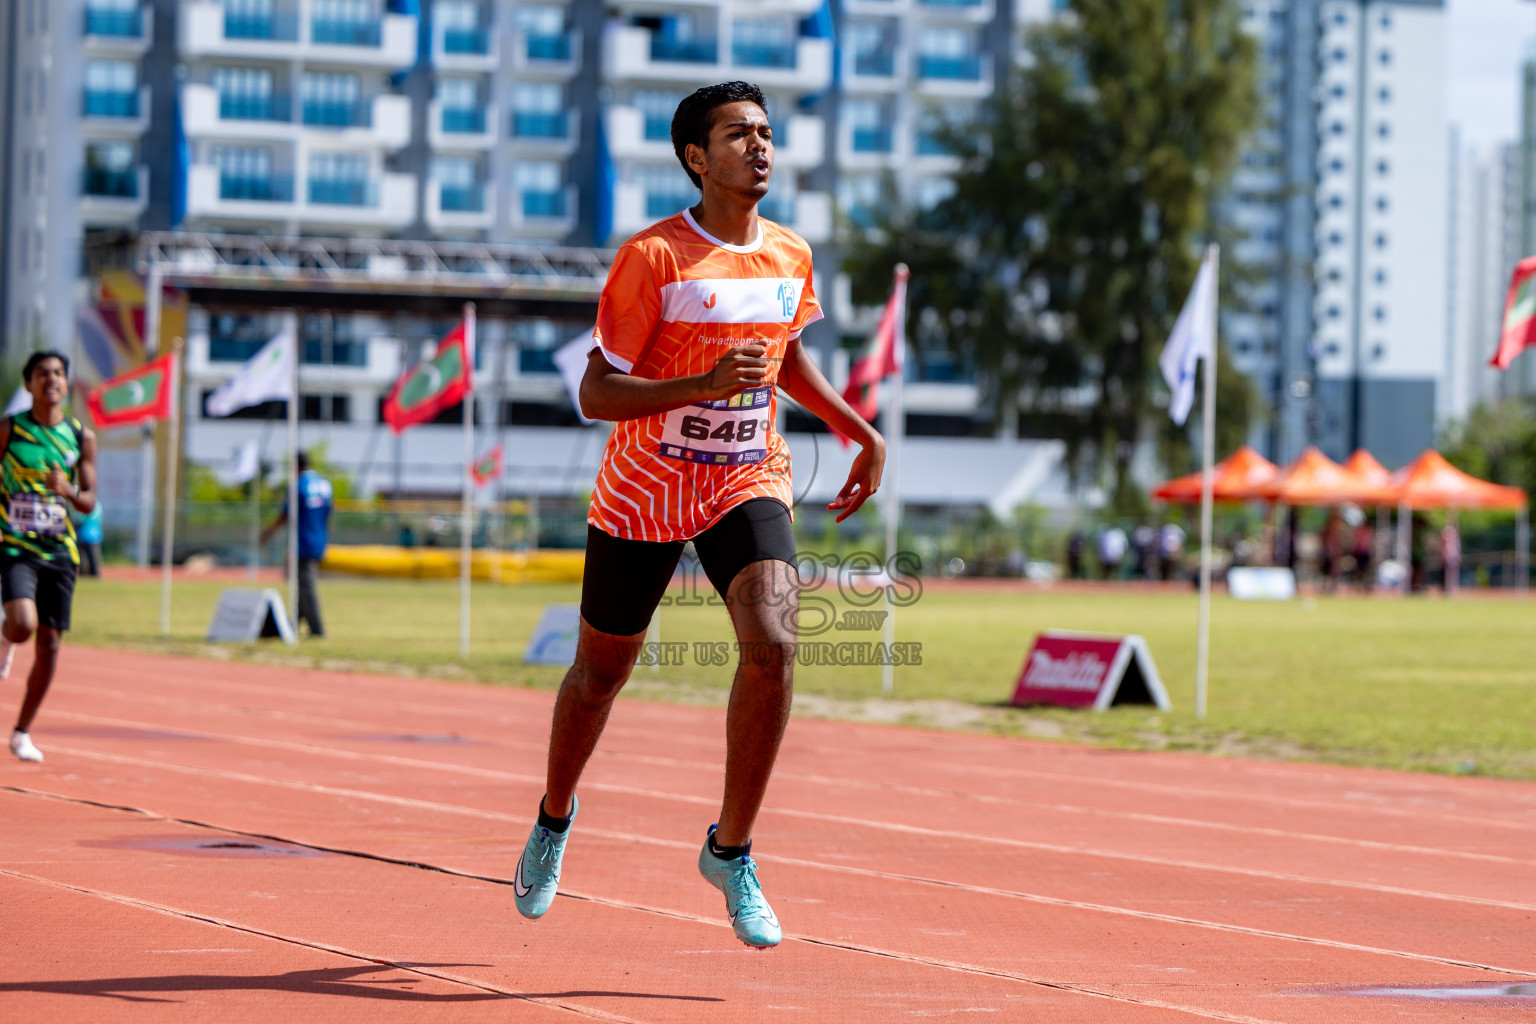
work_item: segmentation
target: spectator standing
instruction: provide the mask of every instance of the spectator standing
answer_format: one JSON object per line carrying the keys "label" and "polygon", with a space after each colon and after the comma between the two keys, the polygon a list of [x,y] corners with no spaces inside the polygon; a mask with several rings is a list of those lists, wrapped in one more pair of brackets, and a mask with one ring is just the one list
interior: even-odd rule
{"label": "spectator standing", "polygon": [[81,575],[97,577],[101,576],[103,534],[102,513],[102,502],[98,499],[92,510],[82,518],[77,531],[77,539],[80,555],[80,564],[79,571]]}
{"label": "spectator standing", "polygon": [[1371,592],[1375,541],[1373,523],[1367,515],[1353,531],[1353,551],[1355,580],[1363,592],[1367,593]]}
{"label": "spectator standing", "polygon": [[1151,563],[1152,555],[1157,543],[1157,532],[1149,525],[1141,522],[1131,532],[1131,546],[1133,559],[1132,578],[1151,579],[1153,574]]}
{"label": "spectator standing", "polygon": [[1443,583],[1444,592],[1449,595],[1459,589],[1459,584],[1461,565],[1461,543],[1458,527],[1448,520],[1441,532],[1441,546],[1444,578]]}
{"label": "spectator standing", "polygon": [[1164,523],[1159,532],[1158,543],[1161,577],[1165,582],[1173,579],[1181,566],[1186,542],[1186,532],[1174,522]]}
{"label": "spectator standing", "polygon": [[[328,526],[333,504],[333,489],[330,482],[310,467],[307,453],[299,452],[296,458],[300,473],[297,485],[299,509],[297,519],[299,604],[297,612],[297,620],[308,624],[310,637],[324,637],[324,632],[317,589],[319,563],[323,560],[328,542]],[[289,520],[289,510],[286,500],[279,515],[262,535],[263,544]]]}
{"label": "spectator standing", "polygon": [[1084,556],[1086,552],[1087,540],[1080,529],[1074,529],[1068,538],[1066,551],[1069,579],[1085,579],[1084,564]]}
{"label": "spectator standing", "polygon": [[1127,551],[1128,541],[1125,531],[1118,526],[1111,525],[1100,528],[1097,538],[1097,552],[1102,578],[1106,580],[1116,578]]}

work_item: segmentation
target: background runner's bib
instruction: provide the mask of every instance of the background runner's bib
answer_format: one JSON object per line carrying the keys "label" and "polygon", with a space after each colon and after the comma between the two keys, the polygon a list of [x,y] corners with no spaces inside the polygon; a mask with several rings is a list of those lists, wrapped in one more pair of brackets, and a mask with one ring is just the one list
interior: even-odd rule
{"label": "background runner's bib", "polygon": [[766,461],[772,428],[771,411],[772,387],[760,387],[721,400],[697,404],[670,411],[664,416],[660,452],[663,457],[713,465],[739,465]]}

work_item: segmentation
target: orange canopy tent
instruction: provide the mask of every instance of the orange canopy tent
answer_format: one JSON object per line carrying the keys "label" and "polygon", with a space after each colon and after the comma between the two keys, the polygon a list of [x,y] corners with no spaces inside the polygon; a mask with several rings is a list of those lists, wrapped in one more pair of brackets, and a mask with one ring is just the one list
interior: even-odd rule
{"label": "orange canopy tent", "polygon": [[1477,479],[1455,468],[1434,450],[1427,450],[1410,464],[1393,474],[1376,496],[1376,500],[1422,509],[1502,509],[1517,510],[1527,507],[1527,493],[1521,488],[1498,485]]}
{"label": "orange canopy tent", "polygon": [[[1213,500],[1220,501],[1246,500],[1255,496],[1254,488],[1277,475],[1279,469],[1249,446],[1244,446],[1213,467]],[[1178,504],[1198,504],[1202,498],[1202,474],[1198,472],[1163,483],[1152,492],[1153,498]]]}
{"label": "orange canopy tent", "polygon": [[1344,468],[1371,488],[1381,488],[1387,484],[1392,473],[1364,448],[1355,451],[1343,464]]}
{"label": "orange canopy tent", "polygon": [[1258,486],[1253,496],[1291,505],[1332,505],[1361,499],[1377,489],[1343,466],[1334,462],[1315,447],[1309,447],[1274,478]]}

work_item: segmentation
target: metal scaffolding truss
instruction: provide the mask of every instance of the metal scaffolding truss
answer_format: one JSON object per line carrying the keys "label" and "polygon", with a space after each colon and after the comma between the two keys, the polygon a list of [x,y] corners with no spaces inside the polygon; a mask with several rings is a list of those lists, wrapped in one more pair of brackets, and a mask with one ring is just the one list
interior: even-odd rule
{"label": "metal scaffolding truss", "polygon": [[504,245],[465,242],[314,238],[274,238],[251,235],[184,232],[146,232],[133,235],[117,235],[87,243],[87,261],[94,272],[110,267],[129,268],[216,301],[267,305],[342,306],[423,310],[472,300],[492,311],[524,312],[566,304],[595,305],[614,257],[612,250]]}

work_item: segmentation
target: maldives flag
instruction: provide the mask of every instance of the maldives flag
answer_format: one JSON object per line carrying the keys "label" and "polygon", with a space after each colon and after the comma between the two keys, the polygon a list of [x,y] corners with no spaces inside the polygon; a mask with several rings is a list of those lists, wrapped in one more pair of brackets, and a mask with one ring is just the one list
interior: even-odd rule
{"label": "maldives flag", "polygon": [[504,457],[503,446],[498,444],[482,454],[471,466],[471,474],[476,486],[483,487],[502,475]]}
{"label": "maldives flag", "polygon": [[1491,362],[1492,367],[1502,370],[1507,369],[1521,351],[1536,344],[1536,257],[1528,257],[1518,263],[1512,278],[1507,298],[1499,347]]}
{"label": "maldives flag", "polygon": [[145,420],[170,419],[173,407],[176,352],[171,352],[136,369],[105,380],[88,394],[87,403],[96,426],[100,428],[111,428],[133,424]]}
{"label": "maldives flag", "polygon": [[[897,267],[892,291],[876,328],[852,363],[847,384],[842,394],[843,399],[866,421],[873,421],[878,413],[878,394],[880,382],[887,377],[900,372],[903,365],[905,292],[908,275],[905,266]],[[838,433],[839,439],[845,447],[851,442]]]}
{"label": "maldives flag", "polygon": [[434,356],[415,365],[398,379],[384,403],[383,412],[385,420],[396,434],[410,427],[431,421],[445,410],[467,399],[472,392],[472,357],[467,344],[466,324],[462,322],[439,343]]}

